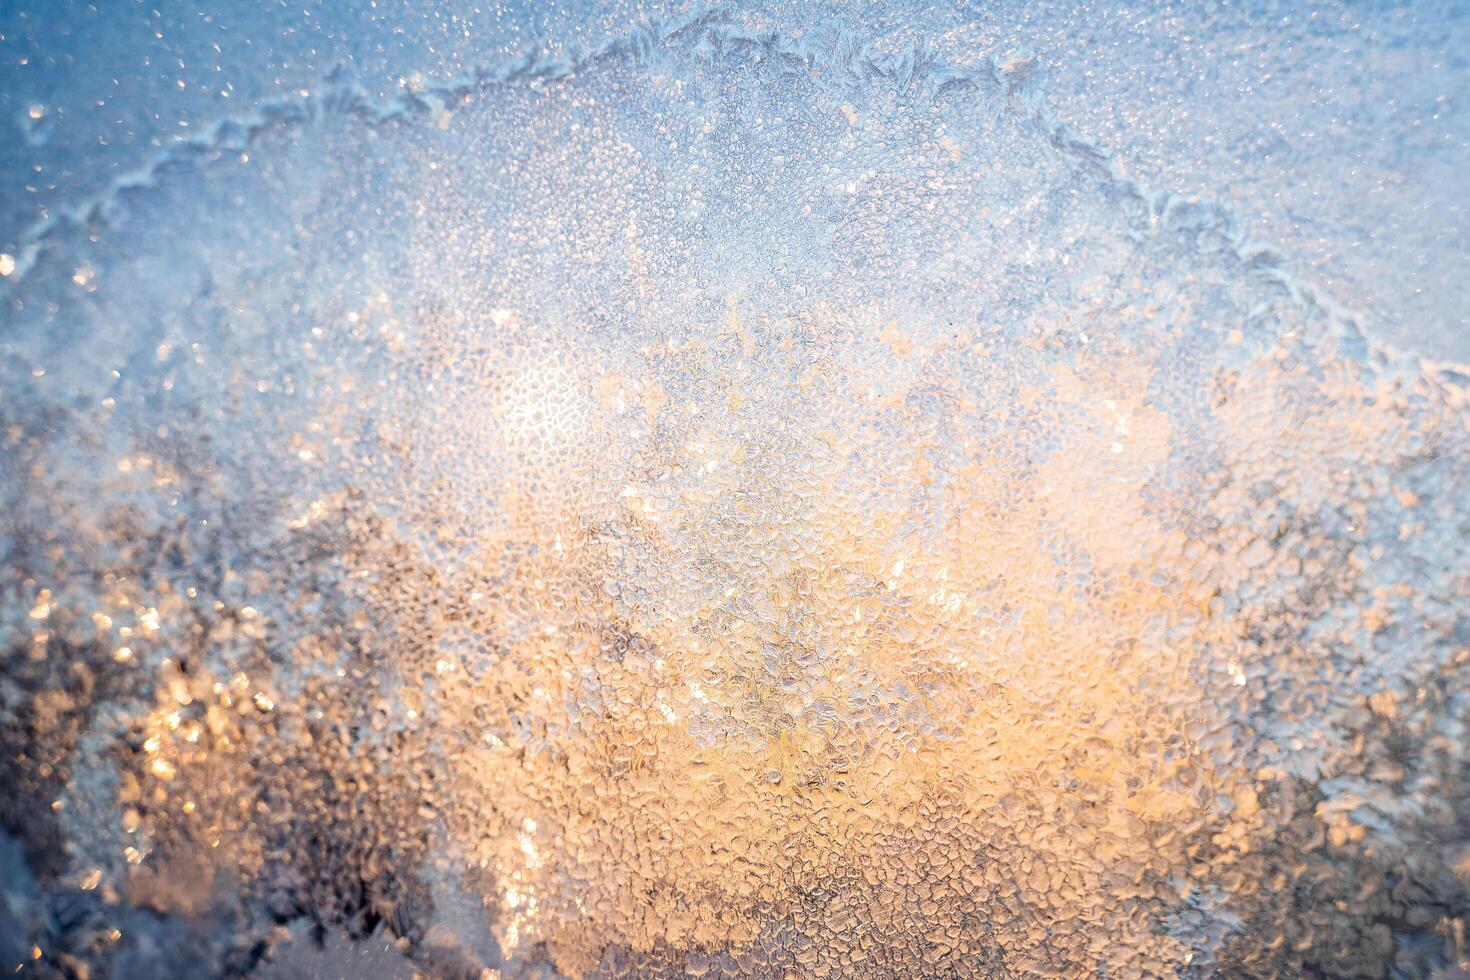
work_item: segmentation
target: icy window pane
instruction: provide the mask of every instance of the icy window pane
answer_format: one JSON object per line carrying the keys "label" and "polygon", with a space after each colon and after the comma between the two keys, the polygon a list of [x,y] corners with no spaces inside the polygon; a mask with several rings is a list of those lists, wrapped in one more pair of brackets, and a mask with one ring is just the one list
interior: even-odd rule
{"label": "icy window pane", "polygon": [[[179,13],[6,13],[15,130],[0,277],[0,963],[44,976],[976,976],[1451,976],[1469,966],[1470,535],[1470,334],[1464,326],[1464,15],[1288,15],[1271,3],[1227,15],[883,8],[504,10],[476,25],[388,5],[358,25],[340,8],[196,22]],[[64,56],[86,39],[123,64],[122,39],[147,27],[142,50],[183,63],[165,79],[120,81],[134,141],[81,109],[98,80]],[[1401,74],[1426,129],[1370,138],[1388,97],[1351,74],[1345,49]],[[1289,39],[1335,49],[1313,68],[1290,68]],[[1298,102],[1267,146],[1258,107]],[[261,50],[189,58],[257,32]],[[63,66],[43,93],[29,60]]]}

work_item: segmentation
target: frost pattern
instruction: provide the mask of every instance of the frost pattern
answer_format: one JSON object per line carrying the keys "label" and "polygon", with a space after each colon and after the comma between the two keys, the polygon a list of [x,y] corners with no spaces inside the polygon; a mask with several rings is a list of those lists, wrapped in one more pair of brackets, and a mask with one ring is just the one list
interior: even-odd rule
{"label": "frost pattern", "polygon": [[534,58],[375,106],[345,84],[216,130],[38,231],[4,299],[4,666],[0,681],[0,858],[25,957],[65,974],[250,970],[303,921],[359,938],[381,928],[435,975],[578,976],[1425,975],[1463,959],[1470,857],[1465,750],[1470,664],[1466,374],[1379,349],[1218,206],[1149,193],[1045,111],[1028,60],[946,64],[919,43],[885,56],[838,27],[783,39],[704,14],[649,28],[568,63]]}

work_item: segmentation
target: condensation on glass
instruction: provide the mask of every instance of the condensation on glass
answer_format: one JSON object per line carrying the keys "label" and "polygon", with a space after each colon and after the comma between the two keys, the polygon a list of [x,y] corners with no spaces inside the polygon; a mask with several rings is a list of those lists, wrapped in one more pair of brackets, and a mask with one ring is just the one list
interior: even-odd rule
{"label": "condensation on glass", "polygon": [[2,954],[32,976],[249,972],[307,933],[386,937],[431,976],[1426,976],[1464,964],[1470,836],[1465,745],[1470,673],[1466,373],[1381,347],[1221,206],[1150,191],[1043,107],[1026,57],[946,60],[922,44],[875,51],[846,31],[758,34],[714,14],[666,21],[567,59],[511,60],[380,102],[338,81],[195,135],[87,205],[56,215],[5,265],[0,454],[5,499],[0,716]]}

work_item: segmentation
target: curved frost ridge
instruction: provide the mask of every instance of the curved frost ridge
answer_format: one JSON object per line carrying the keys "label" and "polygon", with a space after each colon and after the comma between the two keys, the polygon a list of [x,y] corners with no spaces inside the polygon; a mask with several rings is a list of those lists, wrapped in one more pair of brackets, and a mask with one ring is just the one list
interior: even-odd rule
{"label": "curved frost ridge", "polygon": [[1410,370],[1421,367],[1454,398],[1468,398],[1460,371],[1427,362],[1380,339],[1365,337],[1359,316],[1292,271],[1288,260],[1276,247],[1249,237],[1249,223],[1229,204],[1151,188],[1133,176],[1111,150],[1082,136],[1071,124],[1054,116],[1044,99],[1043,68],[1032,56],[985,57],[967,65],[947,62],[922,39],[912,39],[895,53],[884,53],[850,27],[829,25],[799,39],[743,27],[729,7],[711,5],[668,20],[646,23],[587,50],[562,57],[535,50],[501,63],[482,65],[454,78],[412,86],[385,100],[376,100],[339,70],[330,73],[321,87],[264,103],[252,113],[221,119],[199,133],[171,144],[146,165],[115,180],[105,191],[81,205],[62,208],[25,231],[12,274],[0,284],[0,299],[5,299],[47,253],[70,233],[109,224],[119,204],[131,192],[153,188],[171,167],[201,163],[220,153],[246,150],[262,132],[304,125],[324,114],[343,113],[373,126],[406,121],[426,122],[453,111],[463,100],[496,85],[557,81],[617,59],[647,60],[674,52],[760,61],[770,59],[798,70],[815,71],[825,85],[884,85],[903,98],[921,93],[930,98],[965,90],[982,93],[1032,120],[1057,150],[1139,209],[1139,232],[1167,230],[1206,237],[1230,253],[1264,281],[1272,282],[1308,308],[1320,310],[1338,336],[1354,347],[1372,348],[1371,359],[1382,368],[1393,361]]}

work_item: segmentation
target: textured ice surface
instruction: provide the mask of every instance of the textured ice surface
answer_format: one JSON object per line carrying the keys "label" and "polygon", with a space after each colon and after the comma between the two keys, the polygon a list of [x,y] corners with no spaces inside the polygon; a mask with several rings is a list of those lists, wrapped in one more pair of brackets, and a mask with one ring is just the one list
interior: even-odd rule
{"label": "textured ice surface", "polygon": [[[1470,209],[1470,6],[1455,0],[1240,0],[1230,3],[1165,4],[1140,0],[1001,0],[910,3],[888,0],[749,0],[734,6],[750,29],[793,36],[835,17],[861,27],[860,39],[891,52],[918,38],[951,61],[966,62],[988,54],[1030,53],[1057,113],[1092,141],[1111,148],[1154,187],[1231,203],[1335,298],[1366,314],[1375,333],[1433,356],[1470,359]],[[96,193],[177,139],[195,135],[221,117],[314,87],[330,71],[347,71],[375,97],[540,49],[560,55],[596,45],[646,19],[662,20],[683,8],[677,0],[606,0],[487,4],[479,0],[299,0],[290,4],[49,0],[14,0],[0,7],[0,226],[0,252],[15,253],[31,223]]]}
{"label": "textured ice surface", "polygon": [[1248,233],[1233,208],[1150,190],[1041,101],[1042,61],[938,30],[933,41],[823,21],[783,30],[717,11],[665,18],[560,55],[509,57],[384,98],[345,75],[207,129],[32,231],[3,287],[3,653],[0,700],[2,953],[33,970],[130,976],[247,972],[297,939],[387,937],[431,975],[579,976],[1432,976],[1466,957],[1470,834],[1465,745],[1470,666],[1466,373],[1375,344],[1353,312]]}

